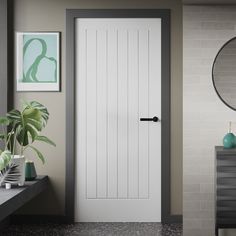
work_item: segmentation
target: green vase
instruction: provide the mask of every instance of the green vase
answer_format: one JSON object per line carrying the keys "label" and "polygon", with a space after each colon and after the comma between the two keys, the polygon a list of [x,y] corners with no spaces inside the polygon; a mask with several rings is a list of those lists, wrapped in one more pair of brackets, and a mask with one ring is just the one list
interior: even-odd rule
{"label": "green vase", "polygon": [[223,144],[224,148],[228,148],[228,149],[230,148],[234,148],[236,143],[235,144],[236,139],[235,135],[232,133],[228,133],[224,136],[223,140]]}
{"label": "green vase", "polygon": [[25,180],[27,181],[31,181],[36,179],[37,175],[35,167],[34,162],[27,161],[25,164]]}

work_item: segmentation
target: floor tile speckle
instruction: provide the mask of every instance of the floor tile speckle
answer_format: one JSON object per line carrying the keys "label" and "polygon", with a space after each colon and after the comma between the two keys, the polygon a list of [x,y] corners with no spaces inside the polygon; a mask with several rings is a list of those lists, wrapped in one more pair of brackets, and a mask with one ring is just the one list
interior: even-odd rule
{"label": "floor tile speckle", "polygon": [[78,236],[139,236],[182,236],[182,225],[178,224],[171,224],[149,223],[76,223],[78,224],[65,225],[51,224],[29,225],[12,225],[7,228],[0,233],[0,235],[5,236]]}

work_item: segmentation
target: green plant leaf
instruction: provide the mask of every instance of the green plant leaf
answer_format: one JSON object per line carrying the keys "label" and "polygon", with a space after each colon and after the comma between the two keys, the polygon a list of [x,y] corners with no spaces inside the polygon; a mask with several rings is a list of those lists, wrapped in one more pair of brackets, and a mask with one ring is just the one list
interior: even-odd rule
{"label": "green plant leaf", "polygon": [[43,155],[42,154],[39,150],[32,146],[29,146],[31,149],[35,151],[39,158],[42,162],[44,164],[45,164],[45,160]]}
{"label": "green plant leaf", "polygon": [[17,139],[20,144],[20,145],[25,146],[27,146],[29,143],[29,138],[27,132],[27,131],[24,127],[18,130],[20,131],[17,133]]}
{"label": "green plant leaf", "polygon": [[14,109],[12,110],[6,114],[7,117],[11,123],[20,123],[21,121],[21,112],[18,110]]}
{"label": "green plant leaf", "polygon": [[[47,108],[45,107],[41,104],[35,101],[31,101],[33,102],[25,102],[24,105],[23,110],[22,112],[18,110],[15,109],[7,113],[7,117],[14,132],[14,136],[19,144],[24,147],[28,146],[35,151],[37,155],[42,162],[45,163],[44,157],[40,151],[32,146],[29,146],[36,140],[41,141],[49,144],[55,146],[55,143],[51,140],[44,136],[39,136],[40,131],[45,127],[49,118],[49,114]],[[14,144],[15,143],[13,138],[12,140]],[[25,149],[20,149],[23,150]]]}
{"label": "green plant leaf", "polygon": [[6,135],[1,133],[0,136],[0,140],[4,140]]}
{"label": "green plant leaf", "polygon": [[0,171],[4,169],[9,163],[11,159],[11,152],[7,150],[3,151],[0,155]]}
{"label": "green plant leaf", "polygon": [[39,132],[38,131],[33,125],[29,124],[27,127],[29,133],[30,133],[32,140],[33,143],[35,139],[35,137],[37,137]]}
{"label": "green plant leaf", "polygon": [[29,107],[24,109],[22,113],[21,112],[17,110],[13,110],[8,113],[7,114],[8,119],[10,120],[16,134],[17,140],[20,144],[21,145],[25,146],[29,144],[30,142],[30,138],[31,138],[33,143],[35,138],[43,128],[43,121],[41,112],[35,108],[34,108]]}
{"label": "green plant leaf", "polygon": [[18,182],[21,176],[21,173],[19,169],[18,170],[18,165],[15,163],[10,162],[4,169],[0,171],[0,186],[1,186],[5,183],[14,183]]}
{"label": "green plant leaf", "polygon": [[25,109],[22,113],[22,117],[23,125],[26,126],[29,124],[33,126],[39,131],[41,131],[43,127],[42,122],[42,118],[41,114],[39,110],[32,108],[28,108],[30,109]]}
{"label": "green plant leaf", "polygon": [[0,125],[4,125],[7,126],[11,123],[10,122],[8,118],[3,116],[0,116]]}
{"label": "green plant leaf", "polygon": [[45,136],[37,136],[36,135],[35,140],[44,142],[51,145],[56,147],[56,144],[51,140]]}
{"label": "green plant leaf", "polygon": [[30,101],[32,102],[27,102],[29,103],[25,102],[24,105],[24,110],[27,109],[34,108],[32,109],[37,109],[40,113],[41,114],[43,127],[45,127],[49,118],[49,113],[46,107],[38,102],[34,101]]}

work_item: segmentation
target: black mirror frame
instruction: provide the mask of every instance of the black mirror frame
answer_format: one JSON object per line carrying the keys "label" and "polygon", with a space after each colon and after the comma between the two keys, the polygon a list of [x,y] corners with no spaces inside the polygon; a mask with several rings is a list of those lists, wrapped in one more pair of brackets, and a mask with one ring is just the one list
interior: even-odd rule
{"label": "black mirror frame", "polygon": [[236,106],[235,108],[227,103],[221,96],[216,87],[214,79],[214,71],[215,65],[217,58],[220,53],[225,47],[227,45],[231,42],[231,41],[236,40],[236,37],[234,37],[232,38],[225,43],[221,47],[215,57],[213,62],[212,69],[212,82],[216,93],[220,99],[226,106],[235,111],[236,111]]}

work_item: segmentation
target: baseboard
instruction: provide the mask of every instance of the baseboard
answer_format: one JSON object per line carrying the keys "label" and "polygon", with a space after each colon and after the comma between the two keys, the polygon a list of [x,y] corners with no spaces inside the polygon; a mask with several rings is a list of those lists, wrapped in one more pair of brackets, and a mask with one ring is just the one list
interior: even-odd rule
{"label": "baseboard", "polygon": [[183,222],[182,215],[168,215],[170,216],[166,217],[165,218],[163,221],[163,223],[180,223],[181,224]]}
{"label": "baseboard", "polygon": [[[60,215],[22,215],[16,214],[18,215],[11,215],[10,218],[10,223],[17,224],[40,224],[49,223],[62,224],[73,223],[67,219],[66,216]],[[182,215],[168,215],[170,216],[164,218],[163,223],[182,223]],[[0,223],[0,229],[1,227],[1,221]],[[9,218],[8,221],[9,223]]]}
{"label": "baseboard", "polygon": [[10,218],[10,223],[13,224],[42,224],[49,223],[62,224],[66,224],[67,222],[67,220],[65,216],[61,215],[22,215],[18,214],[16,215],[12,215]]}

